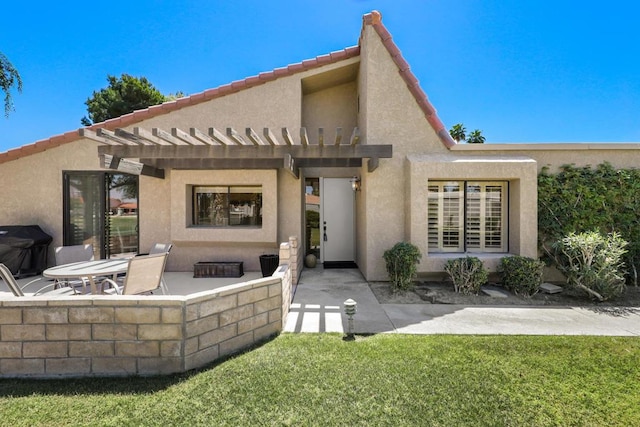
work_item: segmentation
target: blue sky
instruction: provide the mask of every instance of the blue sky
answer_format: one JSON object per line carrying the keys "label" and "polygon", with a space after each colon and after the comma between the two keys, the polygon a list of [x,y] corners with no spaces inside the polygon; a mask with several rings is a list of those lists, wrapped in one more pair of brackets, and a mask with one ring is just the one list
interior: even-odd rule
{"label": "blue sky", "polygon": [[488,143],[521,142],[640,142],[640,37],[637,31],[640,2],[612,0],[608,2],[556,0],[385,0],[179,1],[13,2],[3,5],[3,19],[0,28],[0,48],[22,75],[24,86],[22,94],[13,91],[15,110],[7,119],[0,116],[0,152],[81,127],[80,120],[86,113],[85,101],[94,91],[105,87],[107,74],[145,76],[163,93],[193,93],[357,44],[363,14],[379,9],[385,24],[447,127],[462,121],[468,130],[481,129]]}

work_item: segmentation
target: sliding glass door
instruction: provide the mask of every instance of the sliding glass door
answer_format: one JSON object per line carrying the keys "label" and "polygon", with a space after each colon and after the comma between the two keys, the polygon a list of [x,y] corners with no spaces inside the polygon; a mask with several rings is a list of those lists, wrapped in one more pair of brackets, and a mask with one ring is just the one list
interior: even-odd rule
{"label": "sliding glass door", "polygon": [[95,258],[106,258],[122,256],[128,254],[134,254],[138,252],[138,177],[134,175],[90,171],[86,172],[64,172],[63,178],[64,184],[63,206],[64,228],[63,245],[93,244]]}

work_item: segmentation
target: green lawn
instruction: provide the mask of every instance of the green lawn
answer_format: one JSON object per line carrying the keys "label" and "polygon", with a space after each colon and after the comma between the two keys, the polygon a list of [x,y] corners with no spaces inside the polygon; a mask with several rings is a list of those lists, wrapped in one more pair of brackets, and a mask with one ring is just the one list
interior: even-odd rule
{"label": "green lawn", "polygon": [[574,425],[579,426],[640,425],[640,341],[636,338],[588,337],[429,336],[377,335],[346,342],[336,334],[285,334],[251,351],[191,375],[138,379],[62,380],[50,381],[0,380],[0,425],[19,426],[48,425],[156,425],[160,426],[227,425],[332,425],[539,426]]}

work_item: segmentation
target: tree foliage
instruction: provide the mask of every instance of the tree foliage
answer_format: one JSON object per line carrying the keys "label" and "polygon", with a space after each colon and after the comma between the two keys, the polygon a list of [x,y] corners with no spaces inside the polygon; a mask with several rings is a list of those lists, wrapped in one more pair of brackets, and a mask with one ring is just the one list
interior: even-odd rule
{"label": "tree foliage", "polygon": [[467,143],[474,144],[472,143],[479,144],[483,144],[486,140],[486,138],[482,135],[482,131],[478,129],[475,130],[471,132],[470,132],[468,136]]}
{"label": "tree foliage", "polygon": [[[85,103],[87,106],[88,116],[81,118],[81,123],[86,126],[130,113],[134,111],[146,108],[150,106],[160,104],[171,99],[165,96],[144,77],[139,78],[126,74],[122,74],[120,78],[109,75],[107,76],[108,86],[98,91],[94,91],[92,96]],[[180,92],[172,97],[182,95]]]}
{"label": "tree foliage", "polygon": [[4,102],[5,117],[8,117],[10,112],[13,110],[13,103],[11,93],[11,89],[15,86],[19,93],[22,91],[22,81],[18,72],[5,55],[0,52],[0,88],[5,93]]}
{"label": "tree foliage", "polygon": [[554,246],[557,265],[561,272],[566,276],[568,284],[583,291],[594,300],[605,301],[619,296],[625,291],[624,265],[623,258],[626,251],[627,242],[622,239],[619,234],[615,232],[605,236],[595,231],[581,233],[572,233],[557,242]]}
{"label": "tree foliage", "polygon": [[571,233],[580,233],[595,231],[605,235],[616,232],[628,243],[624,259],[628,272],[627,280],[637,284],[637,272],[640,266],[640,225],[638,221],[640,210],[640,169],[614,169],[609,163],[602,163],[595,168],[564,165],[557,174],[550,174],[547,167],[543,168],[538,177],[538,224],[539,247],[549,260],[553,258],[553,243],[560,241]]}
{"label": "tree foliage", "polygon": [[457,142],[464,141],[466,138],[466,129],[462,123],[458,123],[458,124],[453,125],[449,132],[452,138]]}

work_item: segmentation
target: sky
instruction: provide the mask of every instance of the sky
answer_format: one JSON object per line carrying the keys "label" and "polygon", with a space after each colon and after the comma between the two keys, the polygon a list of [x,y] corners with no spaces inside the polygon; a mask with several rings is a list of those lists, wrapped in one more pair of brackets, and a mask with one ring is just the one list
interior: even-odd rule
{"label": "sky", "polygon": [[0,116],[0,153],[81,127],[80,119],[87,114],[85,102],[93,93],[107,86],[107,75],[129,74],[146,78],[164,94],[180,92],[191,94],[358,44],[363,14],[378,9],[384,23],[447,128],[462,122],[468,131],[480,128],[488,143],[577,142],[640,142],[640,34],[638,30],[640,2],[632,0],[611,0],[607,2],[564,0],[323,0],[222,1],[138,0],[40,2],[26,1],[4,3],[0,37],[0,51],[11,61],[23,79],[23,92],[12,91],[15,110],[6,118]]}

